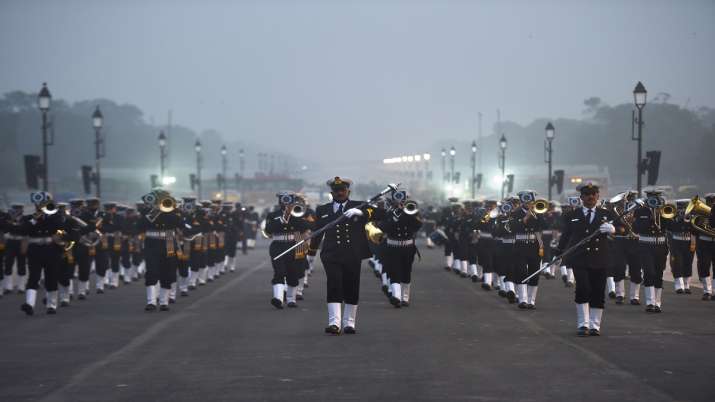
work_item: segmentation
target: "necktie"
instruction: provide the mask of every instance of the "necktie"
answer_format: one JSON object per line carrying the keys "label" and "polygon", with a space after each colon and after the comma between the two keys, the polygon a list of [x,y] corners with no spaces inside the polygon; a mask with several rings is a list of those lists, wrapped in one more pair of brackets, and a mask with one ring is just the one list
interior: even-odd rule
{"label": "necktie", "polygon": [[343,205],[344,204],[340,203],[337,212],[338,215],[342,215],[343,213]]}
{"label": "necktie", "polygon": [[590,209],[589,208],[586,217],[586,222],[590,224],[592,219],[592,210]]}

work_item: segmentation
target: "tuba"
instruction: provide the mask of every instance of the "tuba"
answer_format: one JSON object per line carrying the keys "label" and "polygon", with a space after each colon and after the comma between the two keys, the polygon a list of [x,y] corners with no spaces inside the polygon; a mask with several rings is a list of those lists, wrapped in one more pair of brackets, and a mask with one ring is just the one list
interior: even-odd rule
{"label": "tuba", "polygon": [[695,229],[699,232],[708,236],[715,237],[715,228],[711,227],[711,223],[709,221],[709,216],[712,208],[700,200],[698,196],[695,196],[689,203],[685,211],[685,218],[689,218],[692,226]]}

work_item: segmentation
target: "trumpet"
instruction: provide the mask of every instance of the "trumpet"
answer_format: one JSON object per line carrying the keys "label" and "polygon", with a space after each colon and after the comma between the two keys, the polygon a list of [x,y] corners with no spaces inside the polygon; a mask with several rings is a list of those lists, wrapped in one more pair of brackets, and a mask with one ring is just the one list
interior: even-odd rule
{"label": "trumpet", "polygon": [[660,212],[662,218],[667,219],[674,219],[677,214],[677,209],[676,205],[668,203],[666,203],[661,207]]}
{"label": "trumpet", "polygon": [[416,201],[408,200],[403,203],[401,207],[406,215],[414,215],[418,213],[419,211],[418,204]]}
{"label": "trumpet", "polygon": [[147,219],[151,222],[154,222],[158,216],[162,213],[170,213],[176,209],[177,203],[175,199],[166,193],[162,193],[156,198],[155,205],[147,215]]}
{"label": "trumpet", "polygon": [[543,199],[536,199],[530,207],[529,210],[531,214],[532,214],[535,218],[537,214],[543,214],[547,212],[548,212],[549,207],[549,203],[547,200]]}
{"label": "trumpet", "polygon": [[306,212],[306,207],[304,204],[300,203],[295,203],[290,209],[290,215],[296,218],[299,218],[304,216]]}

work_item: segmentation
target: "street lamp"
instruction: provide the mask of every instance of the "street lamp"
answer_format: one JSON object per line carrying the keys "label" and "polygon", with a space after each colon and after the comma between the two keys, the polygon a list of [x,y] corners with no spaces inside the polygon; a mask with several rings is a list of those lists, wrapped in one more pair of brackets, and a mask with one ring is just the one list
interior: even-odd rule
{"label": "street lamp", "polygon": [[160,149],[160,179],[159,183],[163,184],[164,182],[165,166],[166,152],[167,138],[163,131],[161,131],[158,137],[158,141]]}
{"label": "street lamp", "polygon": [[475,186],[476,176],[476,159],[477,145],[475,140],[472,141],[471,148],[472,152],[471,159],[472,168],[471,187],[471,198],[474,199],[476,190]]}
{"label": "street lamp", "polygon": [[443,179],[443,181],[447,181],[446,178],[446,152],[445,148],[442,148],[441,151],[441,171]]}
{"label": "street lamp", "polygon": [[552,142],[555,136],[555,131],[554,126],[549,121],[545,128],[546,139],[544,143],[545,155],[545,161],[548,165],[548,174],[547,178],[548,194],[548,200],[552,200],[552,186],[554,181],[552,175]]}
{"label": "street lamp", "polygon": [[196,161],[197,179],[196,177],[197,193],[197,199],[200,201],[202,198],[202,182],[201,177],[202,161],[202,157],[201,153],[202,147],[201,143],[198,138],[195,143]]}
{"label": "street lamp", "polygon": [[240,186],[238,190],[239,191],[240,201],[243,202],[243,186],[244,188],[243,181],[242,183],[245,174],[244,169],[245,171],[245,154],[244,149],[240,149],[239,152],[239,181]]}
{"label": "street lamp", "polygon": [[101,135],[101,130],[103,126],[103,116],[98,105],[97,105],[92,117],[92,123],[95,130],[95,170],[96,170],[94,179],[96,188],[96,197],[101,199],[101,186],[100,163],[100,159],[105,156],[104,147],[104,141]]}
{"label": "street lamp", "polygon": [[47,130],[48,126],[47,119],[47,112],[49,111],[52,97],[46,83],[44,83],[38,95],[38,106],[42,113],[42,135],[43,157],[42,170],[43,168],[43,191],[48,191],[48,146],[53,145],[53,141],[48,139]]}
{"label": "street lamp", "polygon": [[505,175],[505,157],[507,146],[507,139],[503,133],[499,141],[500,152],[499,159],[499,166],[501,169],[502,174],[501,175],[502,179],[501,192],[501,199],[504,199]]}
{"label": "street lamp", "polygon": [[638,196],[641,196],[642,182],[642,175],[644,171],[642,159],[642,129],[643,125],[642,112],[645,105],[646,105],[647,93],[646,89],[643,84],[639,81],[633,91],[635,105],[638,110],[638,115],[636,119],[634,115],[633,117],[638,127],[637,133],[637,137],[632,136],[633,140],[637,141],[637,188]]}
{"label": "street lamp", "polygon": [[220,152],[222,157],[222,184],[221,182],[223,196],[222,199],[226,201],[226,182],[227,160],[227,149],[225,145],[222,145]]}
{"label": "street lamp", "polygon": [[451,169],[450,183],[453,183],[455,179],[455,160],[456,150],[454,146],[452,146],[449,151],[450,157],[450,171]]}

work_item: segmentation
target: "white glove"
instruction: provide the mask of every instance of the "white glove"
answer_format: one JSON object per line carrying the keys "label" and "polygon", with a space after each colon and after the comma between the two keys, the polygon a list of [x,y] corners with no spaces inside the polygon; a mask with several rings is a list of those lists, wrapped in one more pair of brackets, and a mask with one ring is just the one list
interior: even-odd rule
{"label": "white glove", "polygon": [[311,255],[308,255],[306,256],[308,263],[312,265],[315,259],[315,256]]}
{"label": "white glove", "polygon": [[607,223],[603,223],[599,228],[599,230],[601,233],[610,234],[614,234],[616,230],[614,225],[606,222]]}
{"label": "white glove", "polygon": [[352,208],[348,210],[343,214],[348,218],[350,218],[354,216],[363,216],[363,211],[357,208]]}

